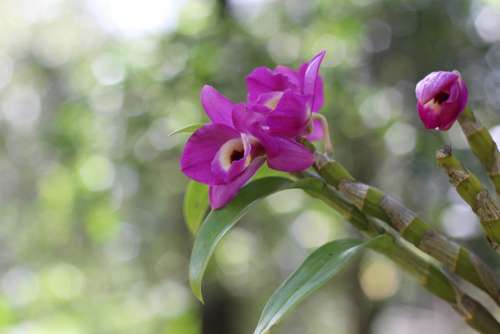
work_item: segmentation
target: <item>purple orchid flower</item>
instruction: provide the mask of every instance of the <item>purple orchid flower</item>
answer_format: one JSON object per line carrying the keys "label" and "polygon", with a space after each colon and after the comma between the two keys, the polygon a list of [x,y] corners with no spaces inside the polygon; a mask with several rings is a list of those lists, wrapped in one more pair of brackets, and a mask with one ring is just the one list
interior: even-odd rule
{"label": "purple orchid flower", "polygon": [[323,128],[320,121],[311,119],[312,112],[318,112],[324,103],[323,88],[323,83],[319,73],[321,63],[325,55],[325,50],[315,56],[308,62],[301,65],[298,70],[279,65],[273,70],[266,67],[259,67],[253,70],[246,78],[248,94],[247,99],[251,109],[268,115],[265,122],[271,134],[287,137],[305,136],[309,140],[320,140],[323,136]]}
{"label": "purple orchid flower", "polygon": [[235,104],[211,87],[203,86],[201,93],[201,102],[211,122],[194,132],[185,145],[180,164],[184,174],[196,181],[209,185],[209,200],[212,208],[217,209],[224,206],[235,197],[241,187],[253,176],[266,160],[271,168],[283,171],[291,172],[303,170],[311,166],[314,160],[312,153],[294,139],[277,136],[269,132],[267,128],[261,125],[267,114],[250,110],[246,104]]}
{"label": "purple orchid flower", "polygon": [[417,109],[420,117],[424,125],[427,129],[434,129],[444,131],[449,129],[463,111],[468,101],[468,90],[458,71],[448,72],[444,71],[432,72],[419,82],[416,87]]}

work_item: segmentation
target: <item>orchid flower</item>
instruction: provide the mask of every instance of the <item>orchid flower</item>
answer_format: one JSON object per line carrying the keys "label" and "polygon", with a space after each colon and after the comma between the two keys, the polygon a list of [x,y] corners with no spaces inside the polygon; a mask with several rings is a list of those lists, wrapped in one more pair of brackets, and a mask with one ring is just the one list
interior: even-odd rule
{"label": "orchid flower", "polygon": [[468,98],[468,90],[458,71],[448,72],[444,71],[432,72],[419,82],[416,87],[417,109],[420,117],[424,125],[427,129],[434,129],[444,131],[448,130],[458,118],[465,108]]}
{"label": "orchid flower", "polygon": [[320,120],[313,120],[312,113],[317,113],[324,103],[323,88],[323,83],[319,73],[321,63],[325,55],[325,50],[316,55],[308,62],[301,65],[298,70],[279,65],[274,70],[266,67],[259,67],[253,70],[246,78],[248,94],[247,99],[250,106],[261,112],[269,111],[266,122],[270,133],[287,137],[295,137],[302,136],[312,141],[321,139],[324,135],[323,126]]}
{"label": "orchid flower", "polygon": [[201,102],[211,122],[194,132],[186,144],[181,159],[181,171],[195,181],[209,185],[209,198],[212,209],[220,208],[228,203],[257,171],[267,159],[268,165],[272,168],[283,171],[291,172],[305,170],[313,164],[313,155],[308,149],[293,139],[277,137],[257,127],[265,115],[248,110],[246,104],[235,104],[211,87],[204,86],[201,93]]}

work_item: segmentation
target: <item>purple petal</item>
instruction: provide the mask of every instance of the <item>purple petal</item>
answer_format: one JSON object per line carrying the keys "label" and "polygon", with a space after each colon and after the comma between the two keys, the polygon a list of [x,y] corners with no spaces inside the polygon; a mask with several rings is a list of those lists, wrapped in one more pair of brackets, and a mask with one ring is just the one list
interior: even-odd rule
{"label": "purple petal", "polygon": [[240,134],[235,130],[223,124],[212,123],[204,126],[193,133],[185,145],[180,164],[182,172],[192,179],[205,184],[216,184],[217,181],[211,171],[211,165],[212,161],[222,145],[233,138],[240,138]]}
{"label": "purple petal", "polygon": [[301,171],[310,167],[314,162],[314,155],[304,146],[292,139],[272,136],[264,133],[260,133],[259,138],[266,152],[268,164],[271,168],[282,171],[289,172]]}
{"label": "purple petal", "polygon": [[205,111],[213,123],[224,124],[231,127],[233,126],[232,121],[232,110],[234,105],[233,102],[228,99],[221,94],[214,88],[208,85],[204,85],[201,91],[201,102],[203,106]]}
{"label": "purple petal", "polygon": [[317,112],[323,106],[324,102],[323,86],[323,82],[319,74],[320,65],[326,53],[324,50],[312,58],[310,62],[302,64],[299,69],[299,74],[301,78],[302,82],[302,92],[311,99],[310,101],[312,108],[312,112]]}
{"label": "purple petal", "polygon": [[250,107],[245,104],[239,104],[234,107],[233,113],[233,123],[236,129],[241,132],[248,133],[253,133],[255,129],[260,127],[263,122],[265,118],[265,114],[262,112],[268,112],[267,108],[256,105]]}
{"label": "purple petal", "polygon": [[432,107],[424,105],[419,101],[417,101],[417,108],[419,116],[422,121],[422,122],[427,129],[438,129],[440,125],[439,116],[439,112],[435,111]]}
{"label": "purple petal", "polygon": [[313,95],[316,91],[316,86],[318,79],[319,75],[319,71],[321,63],[326,53],[325,51],[322,51],[316,55],[308,64],[305,70],[304,76],[303,91],[305,95]]}
{"label": "purple petal", "polygon": [[210,186],[209,193],[209,198],[212,209],[217,209],[221,208],[231,201],[235,197],[239,191],[246,183],[257,171],[261,167],[265,160],[265,157],[259,157],[251,162],[251,164],[247,167],[243,173],[230,183],[222,185],[214,185]]}
{"label": "purple petal", "polygon": [[267,116],[266,123],[269,127],[269,132],[274,135],[294,138],[305,133],[309,124],[311,115],[311,111],[306,103],[307,100],[304,96],[294,93],[288,89],[283,95],[280,100],[274,111]]}
{"label": "purple petal", "polygon": [[439,93],[444,90],[447,90],[454,83],[459,79],[460,75],[456,71],[451,72],[441,71],[433,72],[428,75],[417,84],[416,89],[416,93],[417,99],[423,104],[425,104],[435,97]]}
{"label": "purple petal", "polygon": [[[419,83],[416,88],[417,98],[417,110],[422,121],[427,129],[435,129],[445,131],[449,129],[463,111],[467,103],[468,97],[468,90],[459,73],[455,71],[453,72],[436,72],[432,73]],[[424,102],[428,96],[425,95],[434,93],[431,98]]]}
{"label": "purple petal", "polygon": [[251,102],[256,102],[260,95],[266,93],[278,91],[282,91],[288,88],[290,84],[289,81],[285,75],[279,73],[275,73],[270,69],[266,67],[258,67],[251,72],[246,78],[247,89],[248,93],[248,100]]}
{"label": "purple petal", "polygon": [[287,78],[289,82],[294,88],[298,88],[301,86],[301,82],[297,71],[291,68],[281,65],[279,65],[275,67],[274,73],[278,73],[283,75]]}
{"label": "purple petal", "polygon": [[247,135],[241,134],[241,138],[233,138],[222,145],[215,156],[211,164],[211,169],[213,174],[216,179],[217,184],[227,183],[233,180],[247,168],[250,163],[252,147],[249,139]]}
{"label": "purple petal", "polygon": [[283,92],[272,91],[274,92],[264,93],[260,95],[256,102],[256,105],[260,105],[263,106],[271,111],[274,110],[280,101],[281,97],[283,96]]}
{"label": "purple petal", "polygon": [[323,138],[324,134],[323,126],[321,121],[317,119],[315,120],[314,120],[312,124],[312,128],[311,132],[307,135],[306,134],[305,138],[310,141],[315,141],[320,140]]}

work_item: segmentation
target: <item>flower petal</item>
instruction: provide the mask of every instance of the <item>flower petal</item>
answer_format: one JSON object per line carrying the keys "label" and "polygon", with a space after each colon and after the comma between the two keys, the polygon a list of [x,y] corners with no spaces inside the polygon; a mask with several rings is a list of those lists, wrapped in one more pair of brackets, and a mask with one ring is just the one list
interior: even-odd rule
{"label": "flower petal", "polygon": [[275,73],[270,69],[266,67],[258,67],[251,72],[246,78],[247,89],[248,93],[248,101],[252,102],[256,102],[260,95],[266,93],[278,91],[282,91],[288,88],[290,84],[288,78],[284,75],[279,73]]}
{"label": "flower petal", "polygon": [[239,131],[245,133],[251,133],[255,132],[255,129],[260,128],[265,118],[265,114],[270,111],[265,107],[258,105],[247,106],[246,104],[239,104],[234,107],[233,113],[233,123],[235,128]]}
{"label": "flower petal", "polygon": [[258,137],[266,152],[268,164],[271,168],[282,171],[289,172],[301,171],[310,167],[314,162],[314,155],[304,146],[292,139],[273,136],[261,132]]}
{"label": "flower petal", "polygon": [[312,130],[309,134],[305,136],[306,139],[310,141],[315,141],[320,140],[322,139],[324,135],[324,131],[323,126],[321,120],[315,119],[312,124]]}
{"label": "flower petal", "polygon": [[266,119],[266,124],[268,125],[270,134],[280,136],[289,137],[293,138],[304,134],[308,127],[311,115],[311,111],[306,103],[307,99],[303,96],[295,93],[289,90],[287,90],[280,99],[274,111],[269,114]]}
{"label": "flower petal", "polygon": [[312,58],[311,61],[302,65],[299,70],[299,73],[302,79],[302,90],[303,94],[309,97],[313,112],[317,112],[323,105],[324,101],[323,90],[323,82],[319,74],[320,65],[324,58],[326,51],[322,51]]}
{"label": "flower petal", "polygon": [[227,183],[235,179],[250,163],[252,147],[249,139],[247,135],[241,134],[240,138],[235,138],[231,139],[222,145],[215,156],[211,164],[211,170],[218,184]]}
{"label": "flower petal", "polygon": [[205,111],[213,123],[224,124],[231,127],[233,126],[232,121],[232,110],[234,105],[232,101],[231,101],[221,94],[214,88],[208,85],[204,85],[201,91],[201,102],[203,106]]}
{"label": "flower petal", "polygon": [[289,82],[293,87],[298,88],[301,86],[301,82],[297,71],[291,68],[282,65],[278,65],[274,70],[274,73],[278,73],[283,75],[287,78]]}
{"label": "flower petal", "polygon": [[239,132],[225,125],[216,123],[212,123],[204,126],[193,133],[185,145],[180,164],[182,172],[192,179],[205,184],[217,184],[216,179],[211,171],[211,165],[212,161],[222,145],[233,138],[240,138]]}
{"label": "flower petal", "polygon": [[221,208],[231,201],[237,194],[238,192],[246,183],[257,171],[261,167],[265,160],[265,157],[259,157],[251,162],[251,164],[247,167],[243,173],[231,182],[227,184],[221,185],[214,185],[210,186],[209,193],[209,199],[212,209],[217,209]]}
{"label": "flower petal", "polygon": [[423,104],[425,104],[435,97],[438,93],[449,88],[452,84],[456,82],[460,77],[459,73],[455,71],[451,72],[441,71],[436,71],[438,72],[433,72],[428,75],[417,84],[416,89],[416,93],[417,99]]}

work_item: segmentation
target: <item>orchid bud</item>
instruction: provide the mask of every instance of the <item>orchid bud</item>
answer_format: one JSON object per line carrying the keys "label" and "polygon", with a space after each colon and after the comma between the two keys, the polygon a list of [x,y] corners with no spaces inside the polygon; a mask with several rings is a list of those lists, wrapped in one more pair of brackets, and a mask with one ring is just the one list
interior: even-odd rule
{"label": "orchid bud", "polygon": [[420,117],[424,125],[427,129],[434,129],[444,131],[449,129],[463,111],[467,103],[468,97],[468,90],[459,72],[457,71],[448,72],[444,71],[432,72],[419,82],[416,87],[417,109]]}

